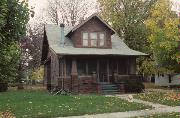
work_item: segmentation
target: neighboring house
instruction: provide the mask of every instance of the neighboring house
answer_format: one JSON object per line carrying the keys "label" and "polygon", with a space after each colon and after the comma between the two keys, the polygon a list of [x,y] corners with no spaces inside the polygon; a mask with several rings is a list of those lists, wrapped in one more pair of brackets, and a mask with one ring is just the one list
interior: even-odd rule
{"label": "neighboring house", "polygon": [[155,78],[155,85],[160,86],[167,86],[180,85],[180,74],[163,74],[159,75],[156,75]]}
{"label": "neighboring house", "polygon": [[64,26],[64,24],[59,25],[45,25],[44,34],[43,48],[42,57],[42,61],[45,67],[45,75],[44,79],[48,89],[51,90],[54,88],[58,88],[68,90],[74,93],[91,93],[114,92],[124,92],[124,80],[134,80],[138,81],[139,76],[136,73],[136,58],[139,56],[145,56],[146,54],[130,49],[118,36],[113,28],[112,28],[97,15],[95,13],[84,21],[78,25],[74,27]]}

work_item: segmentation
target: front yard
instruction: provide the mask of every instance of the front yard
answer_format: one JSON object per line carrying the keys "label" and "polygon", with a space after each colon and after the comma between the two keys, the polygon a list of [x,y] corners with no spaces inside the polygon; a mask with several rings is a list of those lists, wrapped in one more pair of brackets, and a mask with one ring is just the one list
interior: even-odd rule
{"label": "front yard", "polygon": [[162,104],[170,106],[180,106],[180,93],[178,92],[170,91],[172,92],[148,92],[135,95],[134,98],[139,99],[146,101],[149,101],[150,102]]}
{"label": "front yard", "polygon": [[11,91],[3,93],[0,93],[0,113],[8,111],[15,115],[18,118],[28,118],[39,117],[37,118],[43,117],[50,118],[50,117],[71,116],[77,115],[92,114],[102,113],[115,112],[119,112],[144,109],[151,108],[151,107],[136,103],[130,103],[124,100],[118,98],[112,97],[108,97],[93,95],[66,96],[53,96],[48,93],[49,92],[43,91],[37,91],[28,90],[24,91]]}

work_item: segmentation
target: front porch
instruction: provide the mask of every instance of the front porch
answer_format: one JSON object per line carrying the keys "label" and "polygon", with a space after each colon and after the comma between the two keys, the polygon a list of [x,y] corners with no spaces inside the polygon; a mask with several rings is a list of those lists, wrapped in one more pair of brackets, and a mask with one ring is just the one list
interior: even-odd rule
{"label": "front porch", "polygon": [[136,74],[136,57],[130,56],[66,56],[59,59],[59,75],[60,75],[57,80],[58,85],[58,88],[62,88],[66,90],[70,91],[74,93],[96,93],[100,94],[108,92],[111,93],[125,93],[127,88],[126,83],[127,80],[134,81],[140,81],[140,76]]}

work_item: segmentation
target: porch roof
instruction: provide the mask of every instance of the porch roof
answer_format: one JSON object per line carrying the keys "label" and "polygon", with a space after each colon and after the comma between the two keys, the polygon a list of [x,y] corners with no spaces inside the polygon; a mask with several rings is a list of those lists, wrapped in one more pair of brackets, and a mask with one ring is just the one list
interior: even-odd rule
{"label": "porch roof", "polygon": [[108,49],[94,48],[75,48],[73,45],[72,40],[67,37],[66,36],[73,28],[74,27],[71,27],[65,26],[65,44],[63,47],[60,44],[60,26],[52,24],[47,24],[46,26],[45,24],[45,28],[47,39],[49,44],[49,48],[51,48],[56,54],[65,55],[112,55],[137,56],[143,56],[147,55],[147,54],[137,51],[130,49],[117,34],[115,34],[111,36],[112,42],[112,49]]}

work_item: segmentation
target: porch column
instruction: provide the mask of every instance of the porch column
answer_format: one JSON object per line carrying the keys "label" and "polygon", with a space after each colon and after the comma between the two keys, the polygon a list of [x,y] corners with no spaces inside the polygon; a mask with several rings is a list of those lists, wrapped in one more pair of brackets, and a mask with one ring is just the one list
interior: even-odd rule
{"label": "porch column", "polygon": [[99,60],[97,60],[97,82],[99,83],[100,82],[99,77],[99,67],[100,69],[99,64]]}
{"label": "porch column", "polygon": [[73,59],[72,62],[72,66],[71,75],[78,75],[77,68],[77,64],[76,59]]}
{"label": "porch column", "polygon": [[78,76],[77,67],[77,63],[76,59],[72,59],[72,64],[71,77],[71,84],[72,88],[71,86],[72,92],[73,92],[77,93],[78,91],[78,85],[79,87],[78,82]]}
{"label": "porch column", "polygon": [[109,75],[110,71],[109,73],[109,60],[107,60],[107,76],[108,82],[110,82]]}
{"label": "porch column", "polygon": [[130,71],[130,66],[131,66],[130,62],[130,58],[128,56],[127,60],[126,64],[127,63],[126,73],[127,75],[131,74]]}

